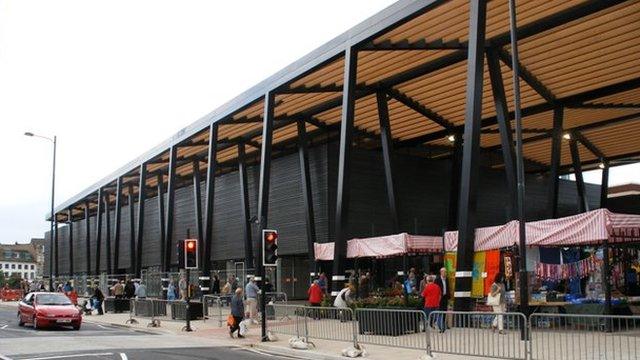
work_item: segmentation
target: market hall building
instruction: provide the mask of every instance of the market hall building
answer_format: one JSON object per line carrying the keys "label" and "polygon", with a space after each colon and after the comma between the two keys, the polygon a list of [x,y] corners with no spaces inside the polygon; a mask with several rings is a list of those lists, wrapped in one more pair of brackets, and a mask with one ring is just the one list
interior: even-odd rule
{"label": "market hall building", "polygon": [[[238,265],[260,269],[260,229],[278,229],[280,263],[277,286],[294,297],[304,297],[310,274],[323,270],[334,280],[334,291],[355,264],[346,257],[348,239],[404,233],[440,236],[447,230],[459,229],[457,270],[462,274],[472,271],[474,228],[503,224],[517,217],[516,161],[513,130],[515,116],[508,6],[507,1],[399,1],[261,82],[55,208],[56,232],[46,235],[46,273],[59,277],[106,274],[129,274],[137,278],[145,273],[177,271],[176,241],[189,237],[200,239],[202,271],[233,269]],[[608,168],[640,158],[640,1],[518,1],[517,23],[519,86],[526,188],[526,219],[533,220],[562,217],[606,206]],[[404,263],[400,258],[378,261],[380,281],[422,260],[411,256]],[[333,262],[315,262],[314,243],[335,242]],[[603,187],[585,183],[581,171],[603,168]],[[462,279],[455,285],[463,298],[471,288],[471,279]],[[573,172],[577,181],[563,179]],[[435,256],[430,266],[443,262]]]}

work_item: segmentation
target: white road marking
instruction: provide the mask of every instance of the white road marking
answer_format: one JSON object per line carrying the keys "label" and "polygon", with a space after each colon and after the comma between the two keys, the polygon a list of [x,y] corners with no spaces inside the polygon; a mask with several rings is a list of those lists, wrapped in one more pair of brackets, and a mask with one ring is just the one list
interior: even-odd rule
{"label": "white road marking", "polygon": [[13,360],[13,359],[8,357],[1,354],[0,355],[0,360]]}
{"label": "white road marking", "polygon": [[76,357],[93,356],[104,356],[113,355],[113,353],[86,353],[82,354],[78,354],[64,355],[54,356],[44,357],[32,358],[20,359],[23,360],[40,360],[59,359],[72,358]]}
{"label": "white road marking", "polygon": [[96,324],[97,326],[104,329],[108,329],[108,328],[102,325],[98,324]]}
{"label": "white road marking", "polygon": [[119,354],[122,360],[128,360],[128,358],[125,353],[121,353]]}
{"label": "white road marking", "polygon": [[2,325],[4,326],[0,326],[0,329],[4,329],[8,327],[8,325]]}

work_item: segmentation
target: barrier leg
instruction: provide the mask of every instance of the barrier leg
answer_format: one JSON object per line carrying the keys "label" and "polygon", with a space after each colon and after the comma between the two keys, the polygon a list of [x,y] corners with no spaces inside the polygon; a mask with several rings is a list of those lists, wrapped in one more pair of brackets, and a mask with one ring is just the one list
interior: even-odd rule
{"label": "barrier leg", "polygon": [[135,319],[133,317],[134,312],[135,300],[131,299],[130,302],[129,319],[125,321],[125,324],[138,324],[139,322]]}

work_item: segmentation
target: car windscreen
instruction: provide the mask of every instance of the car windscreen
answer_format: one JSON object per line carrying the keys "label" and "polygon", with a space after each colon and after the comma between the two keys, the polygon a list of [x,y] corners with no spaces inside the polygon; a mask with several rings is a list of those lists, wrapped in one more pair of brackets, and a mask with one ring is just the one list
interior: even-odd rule
{"label": "car windscreen", "polygon": [[36,297],[36,304],[41,305],[72,305],[72,303],[66,295],[60,294],[38,294]]}

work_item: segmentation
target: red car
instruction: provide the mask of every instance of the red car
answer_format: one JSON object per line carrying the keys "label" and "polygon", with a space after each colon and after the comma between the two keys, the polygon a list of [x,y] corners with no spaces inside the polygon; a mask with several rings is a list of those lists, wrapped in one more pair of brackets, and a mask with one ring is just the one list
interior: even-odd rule
{"label": "red car", "polygon": [[54,326],[71,326],[75,330],[79,330],[81,325],[82,319],[81,313],[67,296],[61,293],[41,292],[34,292],[27,295],[19,302],[18,315],[18,322],[21,327],[26,323],[30,323],[36,329]]}

